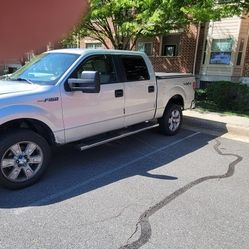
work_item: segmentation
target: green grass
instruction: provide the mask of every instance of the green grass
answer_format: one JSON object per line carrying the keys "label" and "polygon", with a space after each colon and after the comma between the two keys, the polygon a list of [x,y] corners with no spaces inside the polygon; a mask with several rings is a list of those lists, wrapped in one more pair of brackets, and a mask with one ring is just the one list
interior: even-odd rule
{"label": "green grass", "polygon": [[196,101],[196,110],[202,112],[214,112],[219,113],[225,115],[229,115],[245,117],[249,117],[249,111],[237,111],[223,110],[218,108],[214,102],[206,100],[201,100],[203,101]]}

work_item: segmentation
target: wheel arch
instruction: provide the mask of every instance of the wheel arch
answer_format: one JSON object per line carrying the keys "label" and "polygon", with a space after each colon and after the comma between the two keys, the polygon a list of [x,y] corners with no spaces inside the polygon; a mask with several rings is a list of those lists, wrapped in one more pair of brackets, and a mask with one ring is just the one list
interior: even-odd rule
{"label": "wheel arch", "polygon": [[177,94],[175,95],[169,99],[169,100],[165,108],[166,109],[171,105],[175,104],[178,105],[183,109],[184,109],[184,98],[179,94]]}
{"label": "wheel arch", "polygon": [[52,130],[48,125],[41,121],[36,119],[28,118],[18,118],[20,119],[15,119],[10,121],[4,122],[6,123],[1,124],[0,129],[0,133],[5,133],[11,130],[13,131],[13,129],[28,129],[33,131],[45,138],[49,145],[53,145],[57,142],[56,141],[54,134]]}

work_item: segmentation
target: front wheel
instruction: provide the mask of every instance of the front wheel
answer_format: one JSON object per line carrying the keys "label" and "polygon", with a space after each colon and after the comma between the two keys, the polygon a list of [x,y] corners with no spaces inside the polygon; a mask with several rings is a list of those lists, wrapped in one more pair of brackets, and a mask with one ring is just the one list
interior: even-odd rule
{"label": "front wheel", "polygon": [[162,118],[160,118],[159,123],[160,130],[163,134],[171,136],[174,135],[179,132],[180,129],[182,124],[182,111],[181,106],[175,104],[171,104],[173,105],[168,106],[165,110]]}
{"label": "front wheel", "polygon": [[25,187],[30,185],[37,181],[41,177],[45,170],[47,166],[49,160],[50,154],[50,148],[46,140],[35,132],[26,130],[19,130],[7,135],[3,135],[0,139],[0,183],[5,187],[12,189],[17,189]]}

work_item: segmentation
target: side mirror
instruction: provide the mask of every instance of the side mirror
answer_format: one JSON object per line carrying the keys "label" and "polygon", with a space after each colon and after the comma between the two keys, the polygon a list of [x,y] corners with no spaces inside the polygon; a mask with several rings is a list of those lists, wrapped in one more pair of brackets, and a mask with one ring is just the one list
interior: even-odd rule
{"label": "side mirror", "polygon": [[73,78],[69,78],[68,80],[68,84],[71,91],[81,91],[87,93],[99,93],[100,91],[100,79],[99,72],[95,71],[83,71],[80,79]]}

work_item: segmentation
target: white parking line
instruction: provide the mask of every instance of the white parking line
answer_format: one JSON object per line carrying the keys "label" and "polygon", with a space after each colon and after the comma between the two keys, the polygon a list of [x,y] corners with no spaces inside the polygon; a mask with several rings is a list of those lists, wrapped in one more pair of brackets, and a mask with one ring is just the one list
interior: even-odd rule
{"label": "white parking line", "polygon": [[43,205],[53,200],[70,193],[80,188],[100,179],[112,174],[129,166],[141,160],[149,157],[157,153],[184,141],[193,137],[201,133],[199,132],[195,132],[195,133],[181,139],[179,139],[167,145],[156,150],[136,158],[136,159],[130,161],[115,168],[98,175],[78,184],[51,195],[36,201],[32,203],[30,203],[28,207],[25,207],[14,209],[14,214],[16,215],[20,215],[37,206]]}

